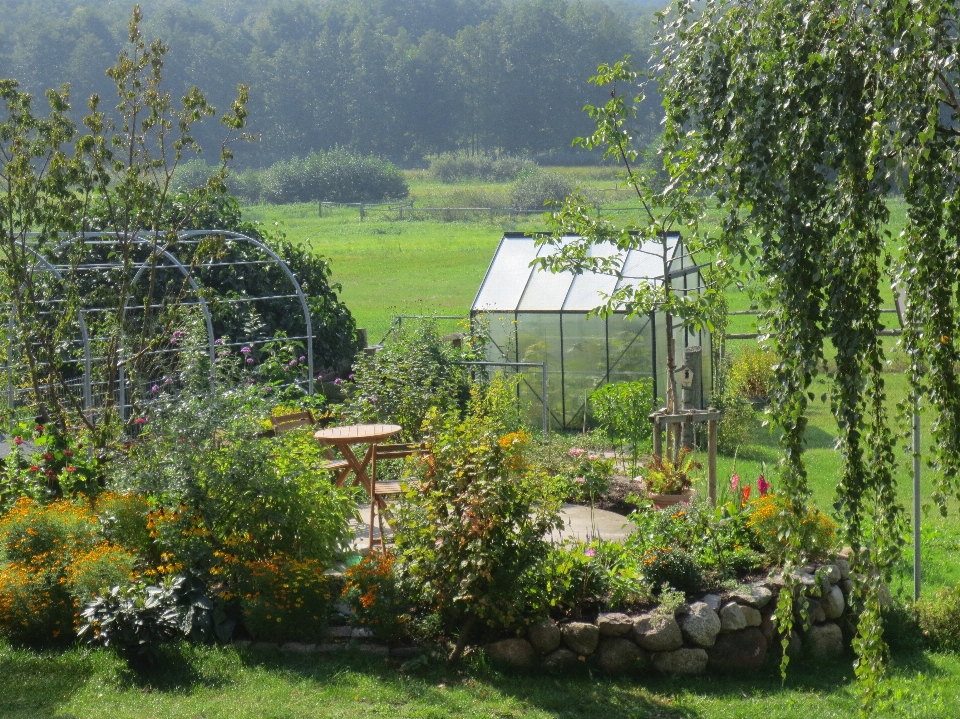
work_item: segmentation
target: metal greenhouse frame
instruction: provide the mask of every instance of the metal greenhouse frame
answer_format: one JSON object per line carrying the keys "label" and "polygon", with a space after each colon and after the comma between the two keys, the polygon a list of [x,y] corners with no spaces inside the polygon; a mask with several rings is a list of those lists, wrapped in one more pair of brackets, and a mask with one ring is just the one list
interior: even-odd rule
{"label": "metal greenhouse frame", "polygon": [[[537,270],[530,265],[539,256],[552,252],[549,246],[536,247],[536,235],[505,232],[471,307],[471,318],[484,324],[489,338],[487,361],[547,363],[548,404],[552,427],[562,429],[582,427],[588,394],[608,382],[632,381],[645,377],[652,379],[654,402],[664,400],[666,385],[666,336],[664,314],[658,310],[632,318],[622,310],[605,317],[586,317],[589,311],[603,304],[605,298],[625,283],[653,282],[662,277],[662,244],[649,241],[642,246],[622,253],[613,243],[592,247],[593,256],[620,257],[621,281],[612,275],[586,272],[576,276],[569,272],[554,273]],[[690,257],[679,232],[667,235],[670,257],[670,279],[676,291],[686,293],[706,290],[700,267]],[[683,362],[683,349],[702,345],[703,370],[698,394],[704,406],[709,397],[710,359],[710,333],[705,329],[698,331],[678,326],[674,332],[678,368]],[[533,421],[542,401],[539,381],[524,378],[519,386],[521,403]]]}
{"label": "metal greenhouse frame", "polygon": [[[280,339],[304,342],[307,370],[305,381],[307,393],[314,394],[314,338],[313,323],[307,298],[293,273],[281,257],[262,241],[236,232],[217,230],[197,230],[179,233],[174,241],[158,244],[152,235],[139,235],[125,242],[143,252],[139,262],[127,266],[133,275],[129,286],[134,287],[155,262],[157,272],[175,272],[189,288],[189,296],[176,305],[198,307],[202,314],[207,336],[206,343],[211,361],[215,359],[219,348],[262,344]],[[302,313],[304,332],[297,336],[231,336],[229,343],[219,342],[215,335],[215,319],[208,296],[211,289],[204,281],[204,276],[225,269],[236,272],[253,265],[276,266],[287,283],[287,288],[275,287],[273,293],[213,298],[212,302],[222,306],[233,305],[256,308],[268,303],[276,311]],[[35,259],[34,272],[47,272],[58,282],[64,282],[66,274],[92,276],[91,283],[101,282],[105,272],[126,266],[111,259],[109,250],[122,243],[115,233],[86,233],[76,237],[65,237],[46,257],[30,246],[25,248]],[[71,359],[65,361],[78,367],[76,383],[70,381],[70,388],[79,392],[84,412],[95,411],[94,372],[97,363],[106,359],[97,353],[97,343],[104,340],[90,335],[90,319],[99,313],[118,309],[83,305],[78,314],[79,336],[72,341]],[[8,351],[5,361],[9,415],[12,422],[21,403],[18,399],[30,389],[16,387],[15,374],[17,362],[10,340],[17,319],[8,307]],[[136,390],[124,375],[122,360],[114,392],[121,416],[125,420]],[[223,241],[217,258],[195,263],[180,259],[183,254],[193,255],[199,244],[212,237]],[[77,265],[57,261],[64,251],[79,245],[85,246],[88,257]],[[145,291],[141,296],[129,295],[121,311],[123,315],[144,309],[147,301]],[[51,313],[62,298],[51,297],[45,300]],[[180,351],[174,347],[147,353],[156,354]],[[162,301],[149,307],[158,308],[167,305]]]}

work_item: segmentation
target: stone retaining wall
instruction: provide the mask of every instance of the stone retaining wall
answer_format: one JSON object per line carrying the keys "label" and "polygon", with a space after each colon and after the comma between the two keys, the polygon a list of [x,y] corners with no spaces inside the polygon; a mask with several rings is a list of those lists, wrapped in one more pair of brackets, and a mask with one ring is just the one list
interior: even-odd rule
{"label": "stone retaining wall", "polygon": [[[683,605],[673,616],[657,610],[637,615],[618,613],[600,614],[595,622],[558,623],[548,618],[529,627],[526,637],[507,639],[483,647],[491,661],[517,668],[565,669],[586,662],[612,674],[649,669],[676,674],[698,674],[707,671],[737,671],[759,669],[770,655],[780,657],[781,645],[772,618],[783,580],[773,579],[721,594],[706,594]],[[848,557],[842,556],[832,563],[803,569],[796,576],[801,593],[796,604],[806,603],[810,626],[806,632],[800,632],[801,620],[791,638],[787,654],[806,652],[817,658],[844,653],[846,643],[838,620],[846,613],[852,587]]]}

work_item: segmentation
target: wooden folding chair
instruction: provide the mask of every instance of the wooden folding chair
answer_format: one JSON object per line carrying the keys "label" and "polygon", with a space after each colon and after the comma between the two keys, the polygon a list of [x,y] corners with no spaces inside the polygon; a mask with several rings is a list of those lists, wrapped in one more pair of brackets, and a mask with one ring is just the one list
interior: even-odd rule
{"label": "wooden folding chair", "polygon": [[[317,422],[311,410],[306,411],[270,417],[275,436],[302,427],[315,426]],[[350,469],[348,462],[344,459],[335,459],[330,447],[326,447],[325,451],[328,461],[319,465],[318,469],[332,471],[335,475],[337,485],[341,484]]]}
{"label": "wooden folding chair", "polygon": [[[402,494],[401,482],[406,480],[377,481],[377,467],[379,460],[404,459],[411,456],[424,456],[430,453],[423,443],[402,443],[400,444],[383,444],[374,446],[370,477],[371,497],[369,519],[369,548],[372,552],[373,545],[379,541],[374,538],[374,516],[376,512],[380,531],[379,545],[385,546],[384,510],[386,509],[386,498],[395,497]],[[387,518],[390,527],[394,529],[394,524]]]}

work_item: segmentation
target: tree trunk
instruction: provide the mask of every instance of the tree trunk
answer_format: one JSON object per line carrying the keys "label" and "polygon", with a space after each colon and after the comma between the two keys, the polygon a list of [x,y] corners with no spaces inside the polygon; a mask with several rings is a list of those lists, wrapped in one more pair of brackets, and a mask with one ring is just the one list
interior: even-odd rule
{"label": "tree trunk", "polygon": [[469,614],[460,632],[455,648],[448,659],[448,663],[452,664],[459,660],[465,648],[469,634],[476,621],[476,616],[473,614]]}

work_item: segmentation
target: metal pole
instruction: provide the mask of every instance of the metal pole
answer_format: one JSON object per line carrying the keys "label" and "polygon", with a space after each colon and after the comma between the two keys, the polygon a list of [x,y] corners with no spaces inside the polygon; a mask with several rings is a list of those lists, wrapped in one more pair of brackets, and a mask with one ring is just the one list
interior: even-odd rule
{"label": "metal pole", "polygon": [[547,369],[546,362],[541,363],[542,373],[542,391],[541,395],[542,399],[542,429],[544,436],[547,436],[549,432],[549,423],[547,397]]}
{"label": "metal pole", "polygon": [[921,526],[920,463],[920,422],[918,402],[916,399],[913,417],[913,535],[914,565],[913,569],[914,577],[914,600],[919,599],[921,591]]}

